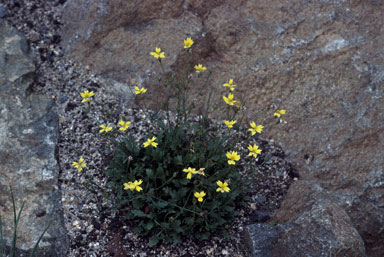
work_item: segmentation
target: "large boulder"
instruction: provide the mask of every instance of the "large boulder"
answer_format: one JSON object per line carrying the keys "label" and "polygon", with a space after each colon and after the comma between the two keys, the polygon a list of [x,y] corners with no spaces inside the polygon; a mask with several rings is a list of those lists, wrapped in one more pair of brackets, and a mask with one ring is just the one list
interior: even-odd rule
{"label": "large boulder", "polygon": [[[383,171],[384,119],[384,65],[383,61],[384,45],[384,6],[380,0],[336,0],[310,1],[306,0],[176,1],[68,0],[63,8],[63,46],[68,54],[90,68],[96,73],[129,85],[138,84],[149,87],[155,101],[162,90],[155,87],[157,77],[161,69],[149,53],[159,46],[167,53],[163,62],[166,71],[182,71],[185,55],[182,40],[190,35],[195,41],[191,58],[193,64],[202,63],[213,71],[207,84],[212,86],[216,93],[216,101],[222,103],[221,96],[225,89],[221,85],[232,77],[238,86],[234,96],[245,96],[247,105],[245,120],[253,120],[266,126],[263,135],[280,143],[302,178],[312,186],[302,188],[293,185],[284,205],[274,218],[279,222],[292,222],[311,206],[305,206],[303,200],[314,194],[304,189],[318,187],[331,195],[334,203],[343,208],[364,240],[368,256],[384,256],[384,193]],[[270,126],[273,111],[280,108],[287,109],[287,122],[285,126]],[[285,215],[293,208],[298,212],[296,216]],[[304,205],[295,207],[296,202]]]}
{"label": "large boulder", "polygon": [[58,186],[58,180],[59,170],[57,161],[55,157],[55,150],[58,137],[58,120],[53,108],[53,102],[45,96],[30,94],[28,89],[34,79],[35,67],[28,54],[28,47],[25,37],[0,18],[0,215],[6,240],[9,246],[13,235],[13,210],[10,187],[12,187],[18,212],[23,201],[25,203],[18,226],[17,248],[21,255],[31,250],[46,227],[51,224],[39,245],[40,249],[38,256],[55,256],[60,257],[65,256],[68,246],[68,242],[64,226],[61,205],[61,195]]}
{"label": "large boulder", "polygon": [[336,204],[330,201],[320,199],[313,204],[311,209],[303,213],[293,222],[292,226],[286,229],[272,251],[272,256],[311,256],[326,257],[330,256],[339,257],[364,257],[366,254],[364,243],[361,237],[351,222],[350,218],[344,210]]}
{"label": "large boulder", "polygon": [[364,257],[366,254],[363,240],[351,222],[350,218],[344,210],[336,204],[327,199],[321,199],[313,203],[311,208],[303,213],[294,221],[286,224],[272,226],[267,224],[255,224],[247,227],[246,241],[253,257],[275,257],[288,256],[303,257],[307,256],[320,257],[327,257],[331,256],[338,257]]}

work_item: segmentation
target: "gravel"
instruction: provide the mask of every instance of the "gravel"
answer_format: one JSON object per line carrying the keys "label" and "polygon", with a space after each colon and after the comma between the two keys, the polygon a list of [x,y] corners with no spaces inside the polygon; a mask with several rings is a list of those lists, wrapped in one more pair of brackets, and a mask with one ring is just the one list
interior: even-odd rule
{"label": "gravel", "polygon": [[[185,256],[248,256],[242,240],[242,235],[247,224],[267,221],[269,216],[279,207],[296,173],[284,159],[284,152],[271,141],[255,138],[254,141],[263,151],[258,160],[243,157],[238,167],[244,178],[252,182],[249,205],[240,211],[240,215],[231,225],[229,238],[214,236],[205,242],[186,237],[180,244],[162,244],[152,249],[147,247],[148,239],[134,233],[131,224],[121,218],[117,212],[112,210],[113,202],[103,198],[107,180],[103,172],[112,155],[113,148],[106,139],[98,134],[100,124],[116,124],[121,119],[133,121],[129,133],[138,138],[142,138],[150,123],[144,111],[136,107],[129,108],[106,89],[105,80],[84,67],[65,56],[60,45],[61,9],[66,0],[49,1],[45,0],[3,0],[0,6],[0,15],[19,30],[24,33],[29,42],[32,55],[37,68],[37,76],[31,91],[46,95],[55,100],[59,119],[59,130],[58,161],[60,165],[60,177],[59,182],[61,190],[65,223],[70,239],[70,249],[67,256]],[[80,93],[87,89],[95,93],[89,108],[81,100]],[[82,172],[78,172],[71,164],[81,157],[85,159],[87,166]],[[247,139],[246,130],[235,131],[242,140]],[[219,122],[211,121],[224,131],[225,127]],[[242,150],[241,143],[237,149]]]}

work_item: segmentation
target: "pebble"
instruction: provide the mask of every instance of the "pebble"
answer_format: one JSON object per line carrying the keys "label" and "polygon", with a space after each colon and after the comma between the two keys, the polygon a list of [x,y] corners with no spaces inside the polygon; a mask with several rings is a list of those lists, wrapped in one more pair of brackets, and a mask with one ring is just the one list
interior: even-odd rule
{"label": "pebble", "polygon": [[224,248],[221,252],[221,254],[227,256],[225,255],[229,255],[229,252],[226,250]]}
{"label": "pebble", "polygon": [[0,4],[0,18],[3,18],[8,15],[8,13],[4,5],[2,4]]}

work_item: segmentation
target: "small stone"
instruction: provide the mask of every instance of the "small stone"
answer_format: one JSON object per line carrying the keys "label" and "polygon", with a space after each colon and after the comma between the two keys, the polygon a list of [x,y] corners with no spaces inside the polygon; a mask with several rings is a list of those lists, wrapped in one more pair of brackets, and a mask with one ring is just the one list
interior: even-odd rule
{"label": "small stone", "polygon": [[59,101],[62,105],[64,103],[68,100],[68,96],[64,95],[62,96],[60,96]]}
{"label": "small stone", "polygon": [[256,200],[255,198],[254,200],[256,203],[261,204],[266,202],[266,197],[263,195],[259,195],[261,196],[257,196]]}
{"label": "small stone", "polygon": [[227,250],[223,249],[221,253],[223,254],[221,255],[229,255],[229,252]]}
{"label": "small stone", "polygon": [[36,32],[34,31],[30,34],[29,39],[30,41],[34,43],[35,43],[40,40],[40,35]]}
{"label": "small stone", "polygon": [[251,213],[251,222],[258,222],[258,223],[262,222],[266,222],[270,217],[269,213],[264,211],[256,210]]}
{"label": "small stone", "polygon": [[71,224],[78,229],[80,229],[81,228],[80,223],[78,220],[76,220]]}
{"label": "small stone", "polygon": [[8,13],[5,6],[2,4],[0,4],[0,18],[3,18],[8,15]]}

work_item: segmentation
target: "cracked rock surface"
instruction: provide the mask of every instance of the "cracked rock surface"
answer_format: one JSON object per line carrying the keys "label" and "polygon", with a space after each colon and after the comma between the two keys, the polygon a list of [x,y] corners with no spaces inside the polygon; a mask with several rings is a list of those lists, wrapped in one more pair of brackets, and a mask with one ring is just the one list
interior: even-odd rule
{"label": "cracked rock surface", "polygon": [[51,224],[41,241],[39,256],[63,256],[68,248],[68,239],[64,224],[59,187],[59,168],[55,155],[56,146],[58,142],[58,118],[54,109],[54,101],[47,96],[29,92],[29,87],[33,84],[35,67],[29,54],[27,42],[24,36],[7,22],[0,18],[0,134],[0,215],[2,223],[2,230],[9,245],[13,234],[13,213],[10,187],[13,188],[16,204],[19,209],[23,202],[25,203],[18,227],[18,237],[17,246],[20,254],[32,249],[46,227]]}

